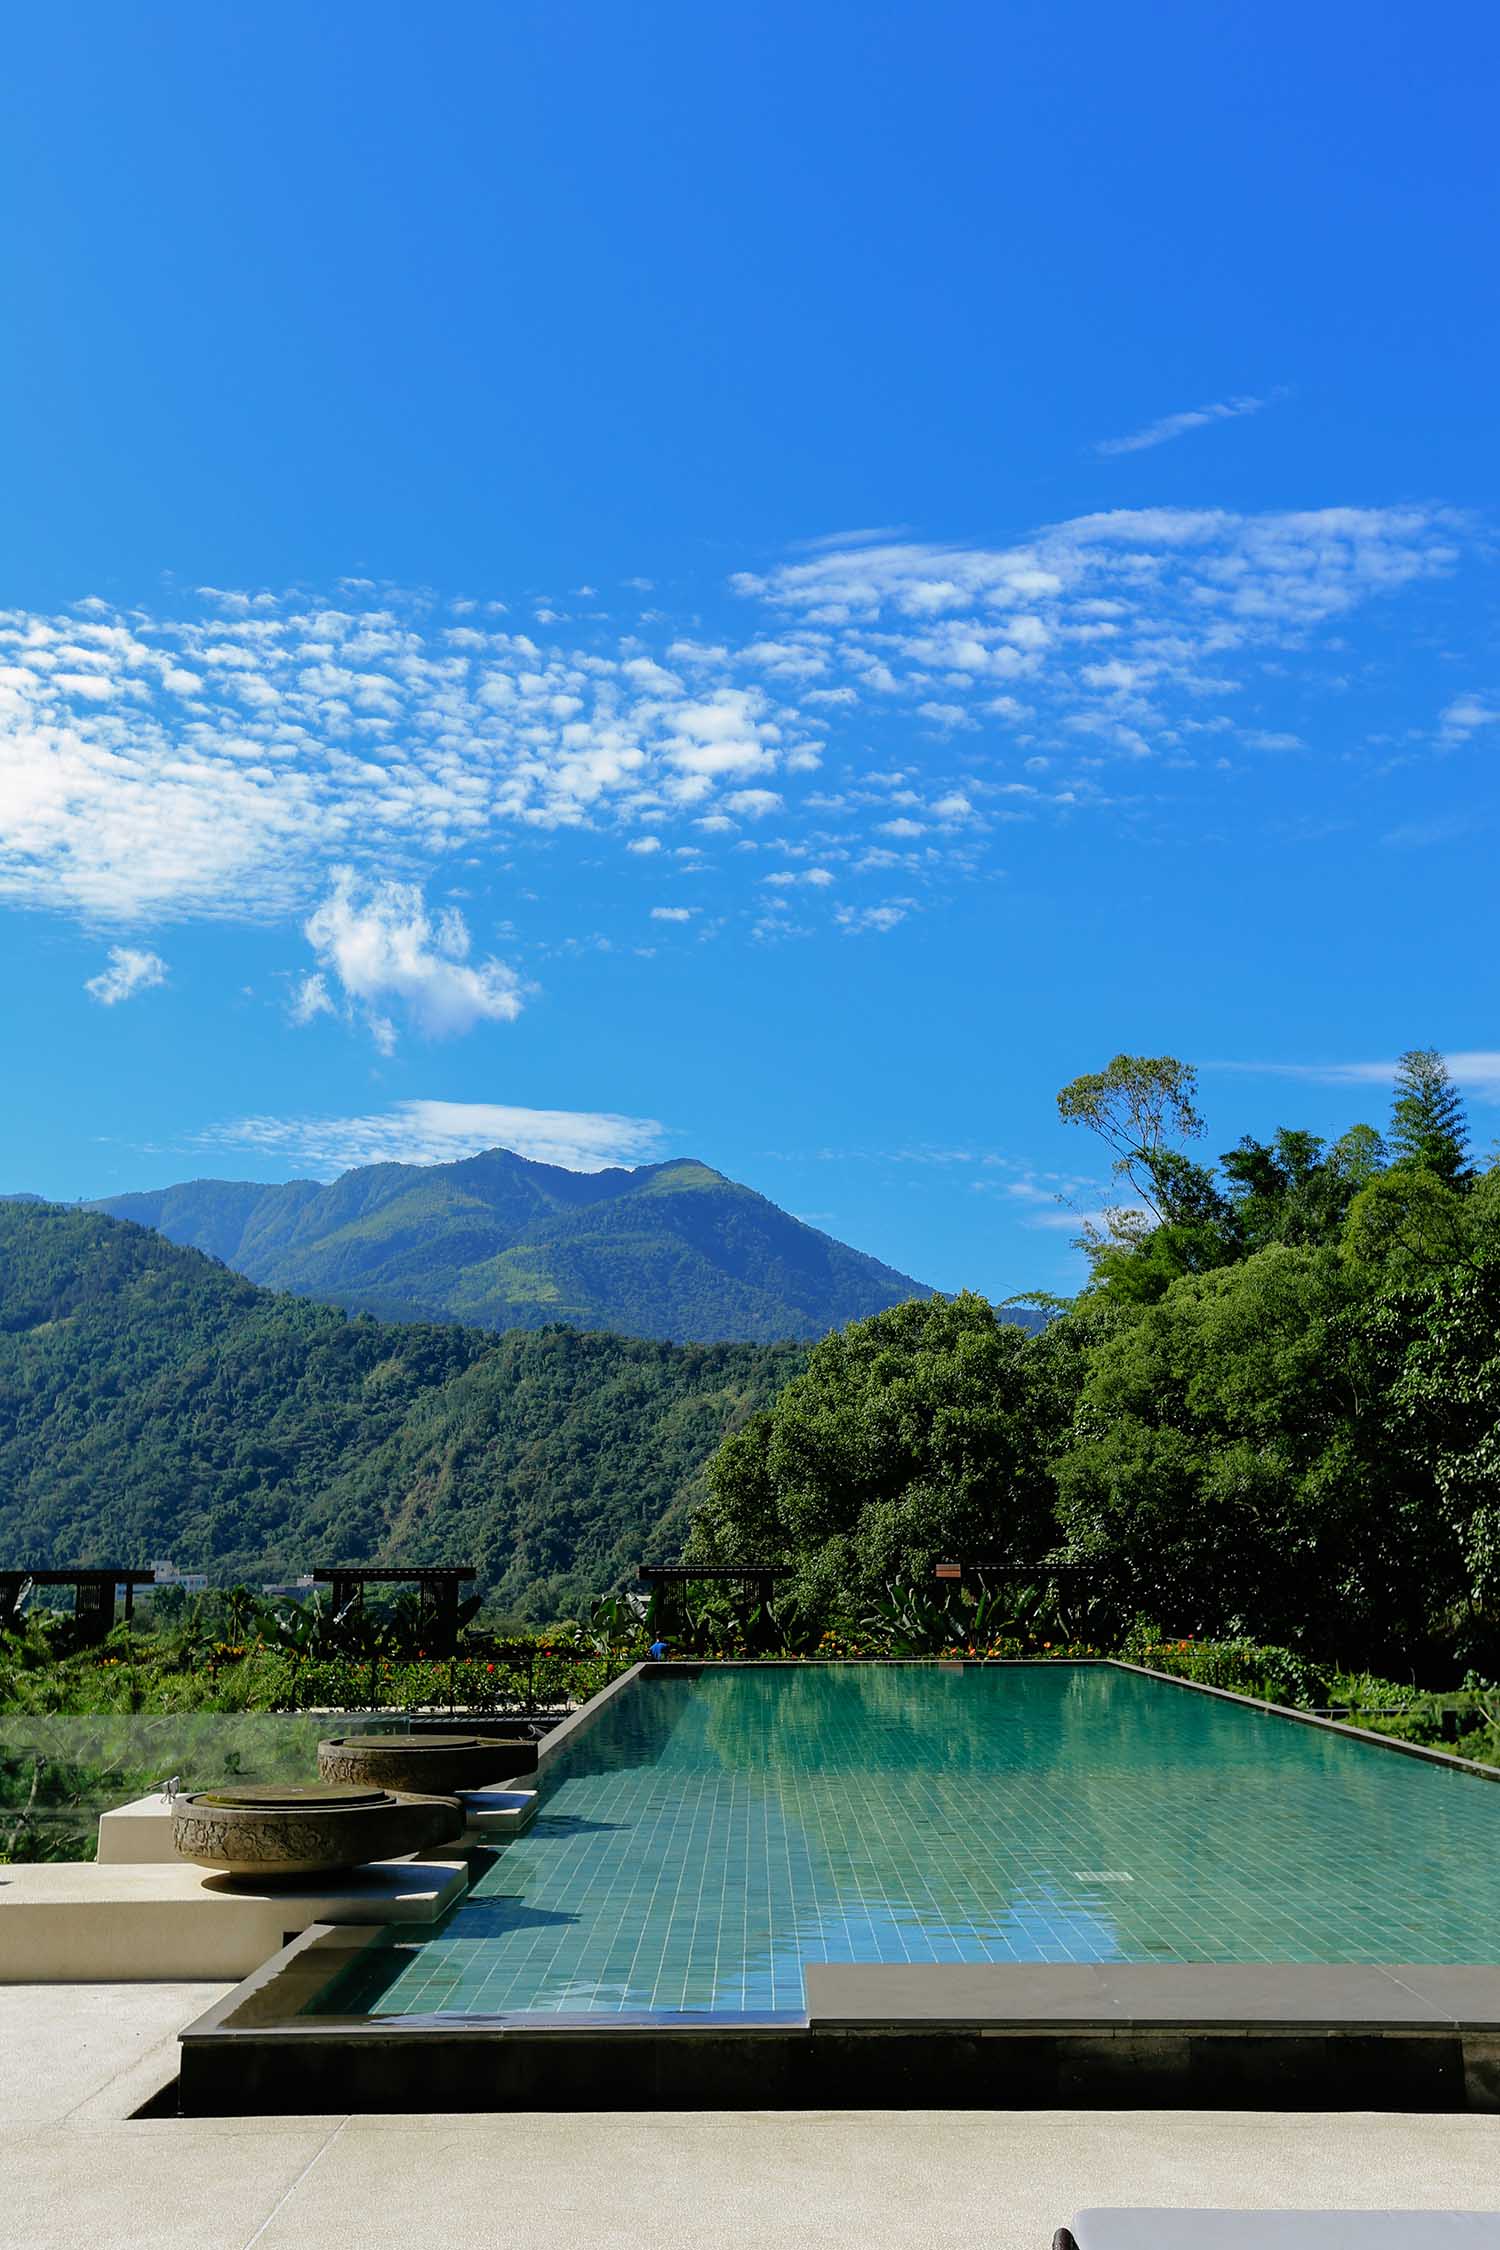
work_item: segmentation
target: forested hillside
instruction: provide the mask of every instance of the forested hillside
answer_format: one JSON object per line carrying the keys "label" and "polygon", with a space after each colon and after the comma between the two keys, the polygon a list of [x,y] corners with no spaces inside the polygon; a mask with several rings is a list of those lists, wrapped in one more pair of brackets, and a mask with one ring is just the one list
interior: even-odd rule
{"label": "forested hillside", "polygon": [[1121,1201],[1105,1225],[1084,1231],[1092,1277],[1072,1307],[1035,1339],[1004,1329],[981,1297],[905,1305],[821,1342],[773,1407],[730,1437],[710,1468],[711,1497],[694,1526],[695,1551],[707,1561],[777,1551],[801,1565],[788,1599],[806,1618],[856,1616],[895,1578],[927,1586],[940,1556],[1064,1556],[1086,1574],[1072,1585],[1072,1624],[1109,1646],[1144,1619],[1175,1635],[1249,1635],[1345,1662],[1433,1680],[1500,1676],[1500,1168],[1473,1164],[1462,1101],[1433,1052],[1406,1056],[1387,1131],[1359,1122],[1331,1142],[1296,1127],[1240,1142],[1211,1167],[1189,1153],[1202,1131],[1191,1070],[1170,1058],[1126,1057],[1062,1090],[1061,1114],[1095,1132],[1113,1154]]}
{"label": "forested hillside", "polygon": [[758,1194],[700,1163],[688,1161],[584,1173],[533,1162],[497,1148],[464,1161],[426,1166],[383,1164],[358,1168],[327,1184],[305,1179],[277,1185],[209,1180],[109,1199],[92,1207],[155,1228],[174,1242],[207,1251],[254,1281],[395,1320],[450,1320],[503,1330],[556,1324],[673,1341],[809,1339],[910,1297],[930,1295],[927,1287],[793,1218]]}
{"label": "forested hillside", "polygon": [[31,1202],[0,1202],[0,1563],[45,1565],[98,1560],[135,1564],[161,1554],[222,1581],[276,1577],[329,1560],[473,1560],[498,1600],[515,1615],[561,1615],[643,1555],[674,1556],[714,1446],[804,1362],[795,1346],[678,1346],[559,1330],[500,1336],[454,1325],[390,1325],[256,1287],[203,1256],[106,1216]]}

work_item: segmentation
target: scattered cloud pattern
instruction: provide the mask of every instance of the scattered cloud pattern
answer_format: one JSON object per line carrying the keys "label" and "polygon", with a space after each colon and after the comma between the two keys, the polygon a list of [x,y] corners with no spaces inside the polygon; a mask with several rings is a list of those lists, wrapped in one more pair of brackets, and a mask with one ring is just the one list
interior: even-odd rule
{"label": "scattered cloud pattern", "polygon": [[[877,532],[802,547],[768,570],[736,574],[714,639],[664,617],[620,623],[545,603],[546,636],[517,631],[503,604],[344,584],[335,599],[206,589],[178,611],[148,614],[86,599],[64,615],[0,612],[0,897],[110,931],[205,918],[300,923],[314,952],[293,1013],[353,1015],[388,1049],[402,1020],[431,1038],[516,1017],[528,990],[520,971],[476,948],[457,908],[427,904],[459,870],[567,844],[714,885],[709,937],[739,916],[757,936],[772,933],[767,893],[787,892],[810,911],[779,934],[822,928],[879,936],[920,913],[940,886],[984,875],[1019,823],[1110,817],[1140,797],[1142,778],[1299,743],[1283,703],[1329,689],[1330,651],[1354,614],[1453,573],[1474,541],[1455,511],[1415,505],[1250,515],[1215,509],[1154,508],[1085,515],[1000,546],[943,546]],[[1451,702],[1433,738],[1456,742],[1493,715],[1470,696]],[[657,921],[691,919],[693,897],[655,911]]]}

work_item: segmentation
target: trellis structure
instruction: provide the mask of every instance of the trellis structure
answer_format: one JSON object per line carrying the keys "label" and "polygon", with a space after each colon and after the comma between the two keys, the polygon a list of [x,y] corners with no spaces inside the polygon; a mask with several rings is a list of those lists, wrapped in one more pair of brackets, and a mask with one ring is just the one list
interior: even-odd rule
{"label": "trellis structure", "polygon": [[460,1589],[479,1575],[474,1566],[443,1566],[392,1568],[340,1565],[315,1569],[311,1574],[315,1583],[331,1585],[334,1613],[345,1613],[352,1607],[362,1609],[365,1587],[380,1584],[413,1584],[418,1588],[420,1630],[425,1648],[432,1654],[449,1655],[456,1645],[459,1627]]}
{"label": "trellis structure", "polygon": [[116,1620],[117,1589],[123,1589],[125,1622],[133,1617],[135,1587],[155,1585],[155,1570],[90,1566],[58,1569],[0,1570],[0,1629],[16,1630],[20,1625],[24,1603],[31,1590],[40,1587],[72,1587],[74,1591],[74,1618],[80,1642],[87,1647],[105,1640]]}

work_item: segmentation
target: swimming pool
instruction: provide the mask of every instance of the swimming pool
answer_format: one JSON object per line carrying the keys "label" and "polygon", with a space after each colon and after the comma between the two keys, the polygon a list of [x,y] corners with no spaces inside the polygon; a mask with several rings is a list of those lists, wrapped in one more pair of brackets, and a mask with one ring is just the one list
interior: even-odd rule
{"label": "swimming pool", "polygon": [[543,1801],[533,1827],[494,1856],[447,1923],[425,1940],[372,1950],[308,2005],[312,2014],[513,2022],[800,2021],[805,2009],[803,1970],[814,1963],[1479,1963],[1494,1960],[1500,1921],[1500,1790],[1466,1772],[1105,1663],[994,1666],[779,1666],[647,1671],[628,1683],[543,1766]]}

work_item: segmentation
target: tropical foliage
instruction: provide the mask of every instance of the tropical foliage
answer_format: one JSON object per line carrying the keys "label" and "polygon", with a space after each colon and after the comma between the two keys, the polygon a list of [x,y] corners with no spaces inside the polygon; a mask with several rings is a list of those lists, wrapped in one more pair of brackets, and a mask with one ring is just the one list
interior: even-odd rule
{"label": "tropical foliage", "polygon": [[705,1564],[755,1559],[796,1565],[784,1605],[802,1624],[849,1630],[893,1578],[925,1582],[943,1559],[1066,1560],[1090,1591],[1085,1637],[1115,1647],[1139,1616],[1167,1619],[1180,1634],[1282,1645],[1318,1661],[1440,1679],[1500,1670],[1500,1171],[1472,1166],[1462,1102],[1435,1053],[1404,1057],[1388,1138],[1360,1123],[1329,1144],[1299,1128],[1241,1141],[1212,1168],[1190,1153],[1202,1131],[1192,1070],[1172,1057],[1121,1057],[1062,1091],[1060,1114],[1096,1132],[1109,1149],[1123,1201],[1082,1236],[1092,1276],[1078,1300],[1035,1338],[1006,1330],[981,1298],[901,1306],[815,1346],[803,1371],[715,1455],[689,1551]]}

